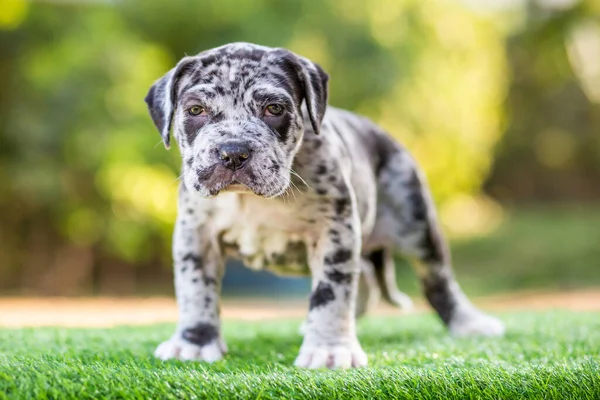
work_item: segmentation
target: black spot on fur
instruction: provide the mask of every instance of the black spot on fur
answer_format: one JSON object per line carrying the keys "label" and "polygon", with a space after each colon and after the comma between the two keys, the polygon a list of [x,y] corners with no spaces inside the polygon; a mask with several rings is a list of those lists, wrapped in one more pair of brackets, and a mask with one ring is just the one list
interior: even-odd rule
{"label": "black spot on fur", "polygon": [[297,63],[290,58],[287,54],[282,54],[281,57],[276,57],[276,64],[280,67],[281,71],[287,79],[280,79],[287,87],[288,92],[294,96],[297,104],[300,104],[301,100],[304,95],[304,91],[303,82],[300,81],[299,76],[297,70]]}
{"label": "black spot on fur", "polygon": [[[261,88],[257,88],[252,94],[253,99],[255,100],[256,104],[262,107],[267,105],[271,103],[276,103],[281,104],[290,109],[294,106],[292,98],[285,94],[281,93],[275,93],[267,91]],[[262,113],[263,109],[261,108],[257,110]]]}
{"label": "black spot on fur", "polygon": [[219,112],[215,114],[211,117],[211,122],[215,122],[215,123],[223,121],[225,119],[225,115],[221,112]]}
{"label": "black spot on fur", "polygon": [[[216,164],[212,166],[205,169],[198,169],[196,172],[198,179],[202,181],[210,179],[213,175],[216,168]],[[200,185],[195,183],[194,187],[197,189],[195,190],[200,190]]]}
{"label": "black spot on fur", "polygon": [[256,79],[254,78],[250,78],[245,82],[244,87],[246,91],[250,90],[251,87],[256,83]]}
{"label": "black spot on fur", "polygon": [[345,288],[347,289],[344,289],[344,296],[347,301],[348,299],[349,301],[350,297],[351,292],[349,288]]}
{"label": "black spot on fur", "polygon": [[206,99],[211,100],[215,99],[216,97],[216,93],[212,91],[208,90],[199,90],[199,93],[203,93],[202,94]]}
{"label": "black spot on fur", "polygon": [[331,284],[321,281],[313,292],[310,299],[310,304],[309,309],[313,310],[312,309],[323,306],[334,300],[335,300],[335,295],[332,288]]}
{"label": "black spot on fur", "polygon": [[217,328],[213,325],[208,323],[200,323],[192,328],[185,329],[181,334],[182,338],[190,343],[195,344],[199,346],[204,346],[212,342],[218,338],[218,332]]}
{"label": "black spot on fur", "polygon": [[325,257],[325,263],[328,265],[332,265],[344,263],[349,261],[352,257],[352,251],[349,249],[340,248],[332,254],[329,255]]}
{"label": "black spot on fur", "polygon": [[337,182],[334,186],[337,190],[340,195],[343,196],[347,196],[349,195],[349,191],[348,187],[342,179],[341,181]]}
{"label": "black spot on fur", "polygon": [[318,188],[317,187],[316,192],[319,195],[323,195],[327,194],[327,189],[323,188]]}
{"label": "black spot on fur", "polygon": [[348,209],[350,205],[350,200],[347,198],[340,198],[335,200],[334,205],[336,214],[340,215],[346,212]]}
{"label": "black spot on fur", "polygon": [[246,169],[246,174],[249,180],[254,183],[256,180],[256,176],[252,169]]}
{"label": "black spot on fur", "polygon": [[289,133],[291,122],[291,115],[285,110],[282,115],[278,116],[265,116],[263,119],[265,122],[275,133],[280,142],[285,143],[289,137]]}
{"label": "black spot on fur", "polygon": [[421,241],[421,246],[424,251],[424,255],[422,256],[422,260],[426,263],[433,264],[446,264],[448,260],[448,256],[445,248],[439,233],[430,225],[428,225],[424,233],[423,237]]}
{"label": "black spot on fur", "polygon": [[193,254],[194,253],[186,253],[182,259],[185,263],[187,261],[191,261],[194,267],[194,270],[199,270],[201,269],[203,265],[203,261],[201,256]]}
{"label": "black spot on fur", "polygon": [[331,236],[330,241],[331,239],[332,243],[337,244],[339,245],[341,242],[341,240],[339,232],[335,229],[330,229],[329,232],[330,237]]}
{"label": "black spot on fur", "polygon": [[222,86],[218,85],[217,84],[214,88],[216,94],[222,97],[226,95],[226,91],[225,90]]}
{"label": "black spot on fur", "polygon": [[202,115],[196,116],[186,115],[183,123],[184,127],[185,136],[184,137],[186,142],[191,145],[194,141],[202,127],[206,125],[209,120],[208,116]]}
{"label": "black spot on fur", "polygon": [[316,173],[320,175],[326,174],[327,172],[327,167],[323,164],[321,164],[317,166]]}
{"label": "black spot on fur", "polygon": [[444,276],[431,276],[422,280],[425,295],[432,307],[435,309],[442,320],[447,325],[451,320],[456,306],[455,297],[451,289],[450,284],[452,281]]}
{"label": "black spot on fur", "polygon": [[423,191],[421,183],[416,172],[414,170],[408,182],[407,181],[406,188],[410,192],[409,198],[410,206],[412,210],[412,216],[418,221],[422,221],[426,220],[427,216],[427,204],[425,199],[423,195]]}
{"label": "black spot on fur", "polygon": [[350,273],[346,273],[342,272],[337,269],[333,268],[334,269],[328,270],[325,273],[326,277],[331,281],[340,284],[347,284],[351,283],[352,279],[352,274]]}
{"label": "black spot on fur", "polygon": [[260,61],[266,53],[264,50],[255,48],[245,48],[237,49],[233,52],[228,52],[227,48],[223,48],[223,55],[231,59],[238,59],[246,61],[253,61],[255,63]]}
{"label": "black spot on fur", "polygon": [[194,209],[190,208],[189,208],[186,210],[187,214],[191,215],[194,214]]}
{"label": "black spot on fur", "polygon": [[214,285],[218,284],[217,283],[217,280],[213,277],[204,276],[203,279],[203,283],[204,281],[205,286]]}

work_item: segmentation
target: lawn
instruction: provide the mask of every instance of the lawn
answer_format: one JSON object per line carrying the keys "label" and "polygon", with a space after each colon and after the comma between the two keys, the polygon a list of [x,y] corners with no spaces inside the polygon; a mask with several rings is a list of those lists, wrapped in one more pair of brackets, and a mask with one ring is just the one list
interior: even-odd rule
{"label": "lawn", "polygon": [[600,399],[600,313],[548,311],[535,313],[508,313],[500,315],[507,323],[508,335],[501,339],[457,339],[449,337],[432,313],[397,317],[371,317],[360,322],[359,331],[362,343],[370,358],[370,367],[348,371],[304,371],[291,366],[302,339],[296,334],[300,320],[264,321],[259,323],[226,321],[225,334],[230,350],[226,359],[212,365],[176,362],[161,362],[151,357],[155,346],[172,332],[173,326],[167,325],[102,329],[76,329],[54,328],[0,329],[0,398],[96,399],[105,398],[173,399],[192,398],[411,398],[415,399],[446,398],[476,399],[545,398]]}

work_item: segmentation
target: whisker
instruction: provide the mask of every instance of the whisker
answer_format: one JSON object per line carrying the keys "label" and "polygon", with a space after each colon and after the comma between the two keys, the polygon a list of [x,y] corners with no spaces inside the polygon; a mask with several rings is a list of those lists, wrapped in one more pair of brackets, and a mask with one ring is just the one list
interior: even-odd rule
{"label": "whisker", "polygon": [[[295,186],[297,190],[297,188],[294,183],[290,180],[289,184],[290,183],[284,192],[285,196],[283,201],[287,200],[287,204],[290,205],[292,204],[292,201],[290,197],[290,193],[293,197],[295,202],[296,196],[294,192],[294,188]],[[278,178],[280,183],[284,183],[282,178]]]}
{"label": "whisker", "polygon": [[171,182],[166,186],[166,189],[168,189],[176,182],[182,179],[183,178],[183,174],[182,174],[177,177]]}
{"label": "whisker", "polygon": [[[294,192],[293,194],[293,189],[291,189],[289,185],[288,186],[285,190],[281,196],[285,204],[287,202],[288,205],[291,205],[291,201],[290,196],[289,198],[290,192],[294,197],[295,200],[296,198]],[[277,177],[276,179],[278,184],[282,184],[283,182],[282,178]]]}
{"label": "whisker", "polygon": [[306,181],[295,171],[291,168],[290,169],[291,174],[292,174],[300,179],[308,189],[312,190],[312,186],[311,188]]}
{"label": "whisker", "polygon": [[290,183],[292,187],[287,189],[286,192],[291,192],[291,193],[294,198],[294,200],[297,200],[295,193],[294,187],[299,192],[300,192],[297,186],[291,181],[290,182]]}

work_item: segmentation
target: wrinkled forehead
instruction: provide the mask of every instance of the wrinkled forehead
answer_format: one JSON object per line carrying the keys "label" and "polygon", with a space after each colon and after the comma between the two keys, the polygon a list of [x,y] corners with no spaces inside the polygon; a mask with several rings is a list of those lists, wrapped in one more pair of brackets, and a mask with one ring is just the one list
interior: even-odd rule
{"label": "wrinkled forehead", "polygon": [[300,83],[293,67],[287,62],[285,58],[268,48],[257,46],[250,47],[240,46],[229,46],[200,53],[188,67],[181,77],[178,86],[178,97],[184,101],[190,98],[195,98],[199,100],[211,100],[227,98],[248,103],[252,101],[261,102],[277,101],[285,103],[290,106],[297,105],[301,100]]}

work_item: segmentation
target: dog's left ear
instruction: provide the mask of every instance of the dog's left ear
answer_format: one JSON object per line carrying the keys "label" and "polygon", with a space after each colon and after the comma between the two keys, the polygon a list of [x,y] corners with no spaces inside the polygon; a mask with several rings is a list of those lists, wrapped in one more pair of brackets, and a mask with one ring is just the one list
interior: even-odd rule
{"label": "dog's left ear", "polygon": [[299,57],[302,67],[299,75],[304,85],[305,97],[310,118],[313,129],[316,134],[320,134],[320,127],[326,110],[328,98],[328,84],[329,76],[319,65],[303,57]]}
{"label": "dog's left ear", "polygon": [[304,93],[304,97],[313,129],[316,134],[320,134],[320,127],[327,107],[328,91],[328,84],[329,76],[319,65],[301,56],[299,56],[286,49],[276,49],[276,56],[282,58],[280,59],[292,66],[302,86]]}
{"label": "dog's left ear", "polygon": [[176,107],[178,84],[180,79],[190,68],[194,66],[196,59],[192,57],[185,57],[172,69],[164,76],[155,82],[150,89],[145,98],[146,103],[151,117],[161,136],[164,144],[168,150],[170,146],[170,134],[174,112]]}

